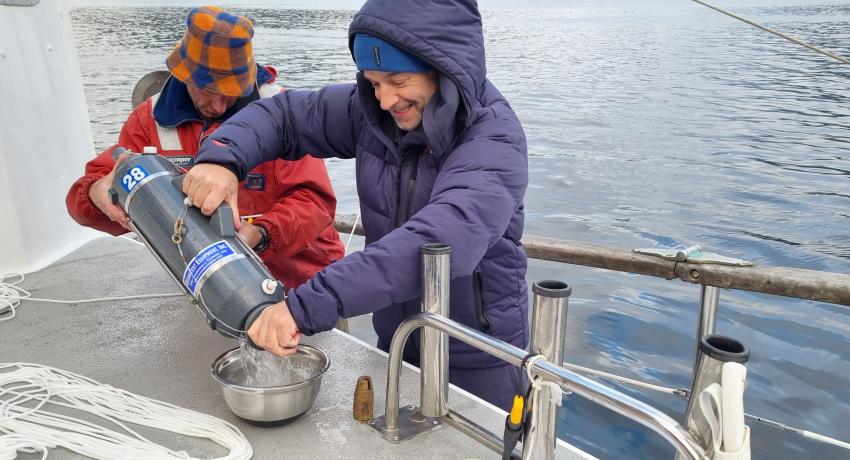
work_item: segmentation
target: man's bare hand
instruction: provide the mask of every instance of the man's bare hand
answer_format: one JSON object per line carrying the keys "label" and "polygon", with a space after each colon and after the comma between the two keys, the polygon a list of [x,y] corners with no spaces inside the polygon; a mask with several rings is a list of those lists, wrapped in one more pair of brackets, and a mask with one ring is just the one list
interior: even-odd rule
{"label": "man's bare hand", "polygon": [[88,192],[89,197],[96,207],[100,210],[111,220],[116,222],[129,231],[131,231],[129,224],[129,218],[120,207],[112,203],[108,192],[112,185],[116,170],[119,163],[127,156],[123,154],[119,158],[113,170],[108,174],[91,185]]}
{"label": "man's bare hand", "polygon": [[[234,211],[234,218],[238,221],[238,207],[237,200],[238,180],[234,173],[224,166],[208,163],[202,163],[195,166],[187,173],[183,183],[183,191],[190,199],[194,206],[198,207],[204,215],[211,215],[223,202],[227,202]],[[241,227],[239,223],[234,222],[237,228]]]}
{"label": "man's bare hand", "polygon": [[295,353],[301,337],[301,333],[289,311],[285,301],[281,302],[265,309],[247,331],[249,338],[259,347],[278,356],[285,356]]}

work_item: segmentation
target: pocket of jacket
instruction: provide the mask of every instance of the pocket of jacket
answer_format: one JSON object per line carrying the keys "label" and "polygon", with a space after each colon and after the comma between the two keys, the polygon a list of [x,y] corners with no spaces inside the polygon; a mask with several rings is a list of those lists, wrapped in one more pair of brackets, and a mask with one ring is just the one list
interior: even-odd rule
{"label": "pocket of jacket", "polygon": [[319,246],[318,242],[315,240],[308,243],[308,247],[316,251],[322,258],[325,265],[329,265],[334,262],[326,251]]}
{"label": "pocket of jacket", "polygon": [[476,268],[473,273],[473,284],[476,313],[476,317],[478,322],[478,326],[479,330],[486,333],[490,332],[492,326],[485,309],[484,282],[482,271],[478,268]]}

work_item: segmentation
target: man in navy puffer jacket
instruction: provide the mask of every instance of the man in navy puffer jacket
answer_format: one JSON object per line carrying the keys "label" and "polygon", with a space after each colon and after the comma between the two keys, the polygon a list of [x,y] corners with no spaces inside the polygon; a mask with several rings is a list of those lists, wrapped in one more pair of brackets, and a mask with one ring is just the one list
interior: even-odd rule
{"label": "man in navy puffer jacket", "polygon": [[[512,108],[487,77],[481,18],[475,0],[368,0],[351,22],[348,41],[359,70],[356,84],[332,85],[317,91],[290,90],[242,109],[204,142],[183,189],[207,215],[225,200],[235,205],[237,184],[255,164],[279,158],[295,160],[309,154],[354,158],[366,248],[337,261],[288,294],[288,300],[265,310],[248,332],[257,345],[279,355],[291,353],[300,336],[332,329],[337,319],[372,312],[379,347],[386,350],[397,326],[407,317],[421,310],[420,246],[438,241],[451,246],[451,318],[524,349],[528,339],[526,256],[520,242],[523,230],[523,199],[527,184],[527,148],[523,130]],[[450,343],[450,381],[507,410],[521,382],[517,369],[453,339]],[[405,360],[418,364],[419,334],[405,347]]]}

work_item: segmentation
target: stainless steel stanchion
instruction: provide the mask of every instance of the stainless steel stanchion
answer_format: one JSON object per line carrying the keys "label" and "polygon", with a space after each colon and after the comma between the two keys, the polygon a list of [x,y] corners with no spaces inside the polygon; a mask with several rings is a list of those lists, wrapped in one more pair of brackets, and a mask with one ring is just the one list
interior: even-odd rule
{"label": "stainless steel stanchion", "polygon": [[[421,380],[421,414],[427,417],[441,417],[449,413],[447,401],[449,378],[448,373],[449,361],[448,337],[445,333],[426,327],[421,333],[420,358]],[[438,314],[448,319],[450,311],[450,263],[451,247],[444,244],[436,243],[422,246],[420,250],[422,257],[422,278],[423,292],[421,308],[422,312]]]}

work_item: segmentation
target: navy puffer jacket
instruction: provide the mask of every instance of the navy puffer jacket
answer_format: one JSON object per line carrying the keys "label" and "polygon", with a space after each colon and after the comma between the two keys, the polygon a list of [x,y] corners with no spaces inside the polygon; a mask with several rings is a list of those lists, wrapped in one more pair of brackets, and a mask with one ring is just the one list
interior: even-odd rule
{"label": "navy puffer jacket", "polygon": [[[369,0],[351,22],[349,35],[361,32],[382,38],[430,63],[440,74],[440,90],[427,104],[419,137],[425,148],[412,147],[396,136],[386,113],[381,111],[370,84],[359,73],[357,83],[328,86],[318,91],[289,90],[273,98],[254,102],[224,123],[202,146],[197,160],[229,165],[242,179],[255,164],[280,157],[293,160],[312,153],[356,159],[357,186],[367,247],[327,267],[299,288],[289,291],[288,305],[297,324],[306,335],[331,329],[339,317],[350,317],[372,312],[380,347],[386,349],[397,326],[410,315],[420,311],[421,281],[419,248],[426,243],[441,242],[452,246],[451,318],[523,348],[528,341],[526,271],[527,259],[520,242],[523,230],[523,199],[527,184],[527,148],[523,130],[511,107],[492,83],[487,80],[481,18],[474,0]],[[458,367],[490,367],[501,362],[452,339],[450,365]],[[404,351],[406,360],[417,363],[419,338],[417,333]]]}

